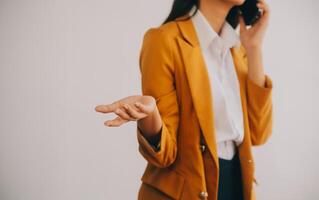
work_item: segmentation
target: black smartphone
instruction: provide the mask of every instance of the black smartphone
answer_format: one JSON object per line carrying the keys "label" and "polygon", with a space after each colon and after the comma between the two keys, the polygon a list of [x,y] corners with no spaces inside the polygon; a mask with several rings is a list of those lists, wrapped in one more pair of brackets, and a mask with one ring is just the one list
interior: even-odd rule
{"label": "black smartphone", "polygon": [[256,4],[257,4],[258,0],[245,0],[245,2],[241,5],[239,7],[240,12],[241,12],[244,19],[246,25],[252,25],[260,18],[261,14]]}

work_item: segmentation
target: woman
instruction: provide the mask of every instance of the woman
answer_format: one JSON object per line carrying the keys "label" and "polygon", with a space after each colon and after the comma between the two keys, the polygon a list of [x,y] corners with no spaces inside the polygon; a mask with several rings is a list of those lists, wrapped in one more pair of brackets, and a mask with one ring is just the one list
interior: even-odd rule
{"label": "woman", "polygon": [[[161,26],[148,29],[144,36],[140,57],[140,66],[143,95],[136,95],[127,97],[107,105],[99,105],[95,108],[97,112],[108,113],[115,112],[118,118],[104,122],[108,126],[119,126],[130,121],[137,121],[137,137],[139,145],[139,151],[148,162],[146,169],[141,179],[142,183],[138,195],[138,199],[143,200],[177,199],[188,200],[202,199],[219,200],[248,200],[255,199],[254,186],[254,163],[251,146],[264,144],[270,136],[272,131],[272,82],[269,76],[264,74],[262,60],[262,42],[269,19],[269,9],[267,4],[264,0],[260,0],[257,5],[262,12],[260,19],[251,27],[246,27],[242,17],[238,17],[237,6],[242,4],[245,0],[175,0],[170,15]],[[236,34],[234,29],[240,24],[240,35]]]}

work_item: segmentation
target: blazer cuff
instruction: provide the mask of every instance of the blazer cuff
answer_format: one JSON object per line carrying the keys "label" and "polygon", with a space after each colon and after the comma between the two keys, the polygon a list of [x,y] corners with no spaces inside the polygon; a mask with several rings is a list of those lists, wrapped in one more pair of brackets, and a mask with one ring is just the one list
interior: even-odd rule
{"label": "blazer cuff", "polygon": [[[161,143],[162,138],[159,140],[157,144],[153,144],[148,141],[144,136],[142,133],[142,132],[138,126],[137,127],[137,135],[139,143],[145,147],[146,149],[151,150],[151,151],[153,154],[158,152],[160,151]],[[163,126],[162,126],[160,130],[160,133],[158,134],[162,134]]]}
{"label": "blazer cuff", "polygon": [[248,98],[249,102],[260,108],[262,108],[271,97],[271,96],[273,85],[271,78],[267,75],[265,73],[265,82],[264,86],[259,86],[248,77],[247,78],[247,88]]}

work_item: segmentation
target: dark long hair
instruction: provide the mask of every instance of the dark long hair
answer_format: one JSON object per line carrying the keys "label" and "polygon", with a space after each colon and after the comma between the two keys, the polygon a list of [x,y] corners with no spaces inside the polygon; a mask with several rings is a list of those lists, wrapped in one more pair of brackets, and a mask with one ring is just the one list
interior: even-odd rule
{"label": "dark long hair", "polygon": [[[180,20],[185,20],[195,15],[199,8],[199,0],[174,0],[171,11],[170,12],[168,16],[162,24],[169,23],[167,22],[173,21],[178,18],[183,16],[190,12],[193,6],[195,6],[195,10],[193,14],[190,16]],[[235,29],[237,26],[239,22],[239,11],[238,6],[234,6],[229,12],[226,18],[226,21]]]}

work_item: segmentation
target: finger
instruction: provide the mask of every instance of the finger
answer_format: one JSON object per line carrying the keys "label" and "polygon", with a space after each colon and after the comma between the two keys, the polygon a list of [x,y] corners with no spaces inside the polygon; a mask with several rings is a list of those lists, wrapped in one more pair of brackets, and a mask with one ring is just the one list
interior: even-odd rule
{"label": "finger", "polygon": [[151,109],[152,111],[151,105],[144,105],[138,102],[135,102],[134,104],[137,108],[138,106],[138,109],[142,112],[147,114],[150,113]]}
{"label": "finger", "polygon": [[270,10],[268,5],[264,3],[265,4],[261,3],[259,3],[258,2],[257,7],[262,10],[262,12],[261,16],[259,20],[259,24],[262,24],[267,23],[269,16]]}
{"label": "finger", "polygon": [[[143,105],[141,103],[137,102],[136,101],[133,105],[134,108],[139,112],[143,112],[141,109],[139,105],[141,105]],[[140,104],[138,105],[136,104]]]}
{"label": "finger", "polygon": [[127,112],[130,116],[131,117],[135,119],[133,120],[137,120],[143,117],[143,115],[139,113],[135,110],[133,108],[130,104],[125,104],[123,107],[125,108]]}
{"label": "finger", "polygon": [[268,14],[270,11],[269,5],[265,2],[258,2],[257,5],[258,8],[261,9],[263,14]]}
{"label": "finger", "polygon": [[106,113],[114,112],[114,110],[118,107],[117,103],[113,103],[109,104],[104,105],[106,104],[104,104],[96,106],[95,109],[97,112]]}
{"label": "finger", "polygon": [[245,23],[242,15],[239,15],[240,32],[241,31],[242,32],[246,30],[246,24]]}
{"label": "finger", "polygon": [[115,126],[116,127],[121,125],[126,122],[128,121],[119,117],[114,118],[116,119],[110,120],[109,120],[103,123],[107,126],[113,126],[111,127]]}
{"label": "finger", "polygon": [[127,111],[123,109],[123,110],[120,108],[119,108],[115,110],[115,113],[120,117],[123,119],[128,120],[135,120],[131,117],[130,117],[128,113],[125,112]]}

